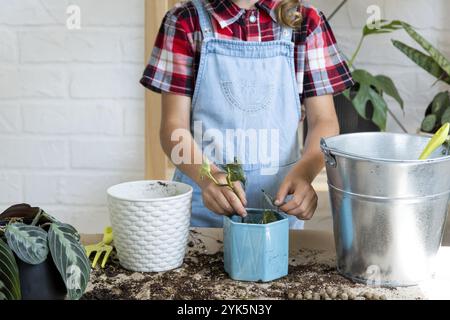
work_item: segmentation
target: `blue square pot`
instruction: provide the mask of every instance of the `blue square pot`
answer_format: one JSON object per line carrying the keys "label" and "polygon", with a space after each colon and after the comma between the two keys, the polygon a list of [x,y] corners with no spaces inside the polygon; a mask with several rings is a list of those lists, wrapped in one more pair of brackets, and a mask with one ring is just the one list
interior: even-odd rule
{"label": "blue square pot", "polygon": [[[238,216],[224,217],[224,267],[226,271],[232,279],[242,281],[259,281],[266,282],[274,280],[287,275],[288,271],[289,227],[289,223],[288,219],[277,214],[278,221],[268,224],[251,224],[242,222],[242,218]],[[264,210],[258,209],[247,209],[248,215],[248,219],[257,221],[261,219],[261,216]]]}

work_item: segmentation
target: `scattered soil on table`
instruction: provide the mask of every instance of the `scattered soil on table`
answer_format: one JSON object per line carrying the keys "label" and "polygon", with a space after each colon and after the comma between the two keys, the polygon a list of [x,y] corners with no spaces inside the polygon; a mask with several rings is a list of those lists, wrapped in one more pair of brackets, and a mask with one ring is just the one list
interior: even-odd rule
{"label": "scattered soil on table", "polygon": [[243,282],[231,280],[223,269],[223,252],[212,254],[205,253],[205,247],[200,239],[191,233],[191,240],[188,244],[189,249],[183,264],[180,268],[162,273],[144,273],[129,271],[121,268],[115,255],[104,269],[97,268],[91,272],[91,280],[83,299],[119,300],[124,299],[199,299],[203,300],[214,299],[298,299],[321,300],[338,299],[345,300],[350,299],[371,300],[404,298],[413,299],[421,298],[416,293],[402,288],[398,289],[371,287],[360,284],[356,284],[339,275],[333,264],[319,263],[314,258],[320,253],[312,250],[301,250],[302,261],[305,256],[308,263],[297,262],[294,258],[290,260],[289,272],[288,276],[268,283]]}

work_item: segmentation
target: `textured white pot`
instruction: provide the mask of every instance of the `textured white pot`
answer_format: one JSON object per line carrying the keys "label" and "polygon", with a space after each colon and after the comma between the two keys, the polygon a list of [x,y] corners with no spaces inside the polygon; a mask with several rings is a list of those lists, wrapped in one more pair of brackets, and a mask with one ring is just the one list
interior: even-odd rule
{"label": "textured white pot", "polygon": [[114,242],[121,265],[126,269],[143,272],[157,272],[170,270],[181,266],[186,250],[190,222],[192,193],[192,187],[186,184],[170,181],[153,181],[147,180],[122,183],[111,187],[107,191],[109,208],[114,235]]}

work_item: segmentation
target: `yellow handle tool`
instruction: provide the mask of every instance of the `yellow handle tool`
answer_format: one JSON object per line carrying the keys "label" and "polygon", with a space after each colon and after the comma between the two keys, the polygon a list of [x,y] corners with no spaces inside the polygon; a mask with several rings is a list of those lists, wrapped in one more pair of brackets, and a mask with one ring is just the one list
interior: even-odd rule
{"label": "yellow handle tool", "polygon": [[93,253],[96,252],[92,265],[94,269],[99,259],[102,255],[104,253],[103,259],[101,264],[101,268],[104,268],[109,257],[113,249],[114,248],[110,245],[113,240],[113,232],[111,227],[105,227],[103,235],[103,240],[97,244],[89,245],[85,246],[86,253],[88,257]]}
{"label": "yellow handle tool", "polygon": [[425,148],[420,157],[419,160],[425,160],[438,148],[447,140],[449,134],[450,128],[450,123],[445,123],[436,133],[431,139]]}

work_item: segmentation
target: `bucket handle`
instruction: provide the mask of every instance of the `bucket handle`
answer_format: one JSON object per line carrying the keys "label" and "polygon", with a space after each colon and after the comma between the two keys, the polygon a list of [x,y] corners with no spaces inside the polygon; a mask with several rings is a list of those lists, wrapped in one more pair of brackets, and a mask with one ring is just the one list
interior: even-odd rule
{"label": "bucket handle", "polygon": [[324,138],[321,138],[321,143],[320,141],[322,152],[323,152],[325,156],[325,160],[328,165],[334,168],[338,167],[337,166],[336,158],[335,157],[331,152],[329,148],[326,143]]}

